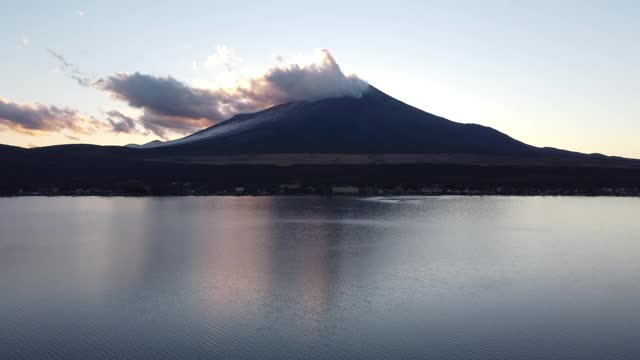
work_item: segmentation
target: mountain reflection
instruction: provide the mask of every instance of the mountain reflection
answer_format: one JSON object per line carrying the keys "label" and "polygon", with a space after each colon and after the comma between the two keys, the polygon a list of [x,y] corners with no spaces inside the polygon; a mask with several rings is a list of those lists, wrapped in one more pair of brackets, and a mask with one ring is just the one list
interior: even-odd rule
{"label": "mountain reflection", "polygon": [[238,202],[228,198],[206,202],[207,211],[202,211],[195,229],[195,256],[196,260],[192,282],[197,291],[201,296],[208,310],[218,316],[227,316],[239,311],[256,310],[270,290],[271,282],[270,273],[272,265],[271,246],[272,241],[271,220],[271,198],[258,198],[251,201]]}
{"label": "mountain reflection", "polygon": [[276,309],[277,314],[292,314],[299,320],[320,320],[328,309],[336,268],[332,267],[331,248],[332,241],[339,240],[330,222],[326,221],[332,217],[331,207],[315,208],[313,221],[309,224],[295,222],[288,218],[290,207],[276,198],[254,198],[250,199],[218,199],[210,203],[207,218],[201,218],[197,227],[196,266],[193,283],[198,289],[209,312],[216,317],[239,316],[238,311],[258,311],[276,308],[285,303],[285,308]]}

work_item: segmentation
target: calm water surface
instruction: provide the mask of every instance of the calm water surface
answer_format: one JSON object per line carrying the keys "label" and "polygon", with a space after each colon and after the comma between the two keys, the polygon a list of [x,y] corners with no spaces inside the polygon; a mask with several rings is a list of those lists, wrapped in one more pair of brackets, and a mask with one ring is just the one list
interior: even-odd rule
{"label": "calm water surface", "polygon": [[640,199],[596,198],[405,197],[399,198],[229,197],[193,198],[0,198],[0,359],[542,359],[640,359]]}

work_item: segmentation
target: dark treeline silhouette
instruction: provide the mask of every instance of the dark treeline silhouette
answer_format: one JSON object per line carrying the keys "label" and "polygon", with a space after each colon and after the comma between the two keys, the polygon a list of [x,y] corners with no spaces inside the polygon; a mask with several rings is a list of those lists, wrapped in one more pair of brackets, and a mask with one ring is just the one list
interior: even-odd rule
{"label": "dark treeline silhouette", "polygon": [[640,188],[640,167],[540,166],[496,166],[457,164],[425,164],[293,165],[287,166],[265,165],[208,165],[161,161],[134,156],[136,150],[118,147],[73,146],[65,147],[42,148],[38,151],[13,148],[0,149],[0,164],[4,173],[0,180],[0,194],[13,195],[35,193],[50,195],[60,194],[153,195],[213,194],[234,192],[238,186],[244,188],[243,193],[276,193],[281,191],[281,185],[290,184],[300,185],[297,192],[327,193],[332,185],[351,185],[361,187],[361,192],[373,193],[377,191],[418,193],[427,191],[455,191],[470,190],[481,193],[530,194],[549,192],[563,194],[601,194],[612,189],[625,189],[627,195]]}

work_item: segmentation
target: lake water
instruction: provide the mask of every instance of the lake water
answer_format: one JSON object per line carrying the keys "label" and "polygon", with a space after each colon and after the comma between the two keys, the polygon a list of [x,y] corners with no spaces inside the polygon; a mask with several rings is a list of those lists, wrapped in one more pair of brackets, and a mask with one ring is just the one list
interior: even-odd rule
{"label": "lake water", "polygon": [[524,359],[640,359],[640,198],[412,197],[385,198],[257,197],[101,198],[0,198],[0,359]]}

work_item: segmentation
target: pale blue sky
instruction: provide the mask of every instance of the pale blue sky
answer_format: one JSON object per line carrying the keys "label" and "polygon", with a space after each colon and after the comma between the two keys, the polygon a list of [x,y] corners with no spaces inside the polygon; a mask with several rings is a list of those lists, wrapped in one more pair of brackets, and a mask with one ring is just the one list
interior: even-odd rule
{"label": "pale blue sky", "polygon": [[[36,103],[72,107],[87,115],[103,118],[105,112],[114,109],[128,111],[126,105],[95,89],[82,87],[58,70],[59,64],[45,49],[52,49],[85,72],[97,77],[132,71],[162,76],[169,75],[191,84],[215,82],[219,75],[193,67],[193,62],[203,63],[221,44],[233,49],[247,67],[260,67],[272,63],[278,54],[289,58],[327,47],[342,67],[402,101],[455,121],[485,124],[533,145],[640,158],[640,20],[640,1],[377,1],[252,1],[184,1],[18,1],[3,5],[0,14],[0,97],[18,103]],[[71,140],[50,135],[34,136],[0,130],[0,142],[24,146],[66,142]],[[86,142],[121,144],[148,139],[127,135],[101,134],[79,139]]]}

